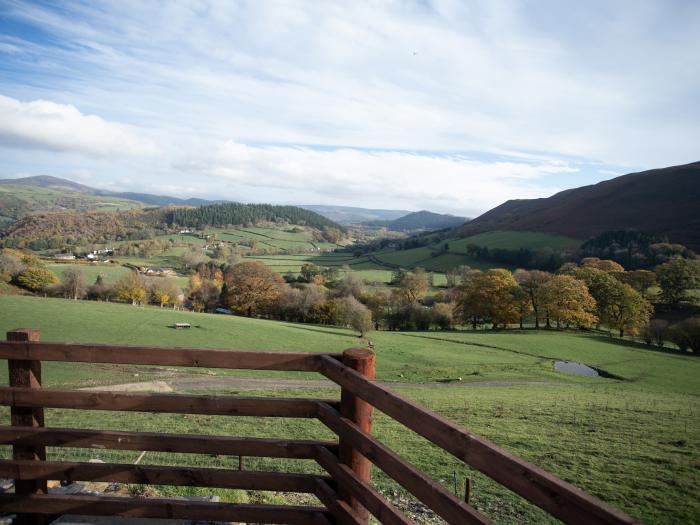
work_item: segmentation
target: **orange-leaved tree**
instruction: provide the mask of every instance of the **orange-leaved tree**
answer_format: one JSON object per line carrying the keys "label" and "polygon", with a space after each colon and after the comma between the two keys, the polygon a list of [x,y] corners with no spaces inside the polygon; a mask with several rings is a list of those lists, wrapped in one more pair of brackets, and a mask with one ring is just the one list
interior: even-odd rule
{"label": "orange-leaved tree", "polygon": [[232,311],[250,316],[268,313],[276,303],[280,296],[281,291],[285,283],[281,275],[271,270],[258,260],[250,262],[243,262],[228,268],[225,273],[224,278],[226,289],[223,301]]}

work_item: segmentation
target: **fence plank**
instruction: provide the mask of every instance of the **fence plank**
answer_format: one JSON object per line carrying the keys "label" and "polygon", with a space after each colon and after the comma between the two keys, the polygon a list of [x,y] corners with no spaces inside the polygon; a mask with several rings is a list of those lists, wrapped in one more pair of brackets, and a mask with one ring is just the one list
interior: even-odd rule
{"label": "fence plank", "polygon": [[490,524],[491,521],[447,491],[439,484],[411,465],[390,449],[371,436],[365,433],[351,421],[341,416],[338,411],[327,405],[321,405],[319,411],[319,420],[344,439],[348,441],[366,457],[449,523],[457,525],[472,524]]}
{"label": "fence plank", "polygon": [[422,436],[545,510],[554,516],[570,524],[581,524],[630,525],[636,523],[633,519],[580,489],[498,447],[494,444],[458,426],[444,418],[431,412],[408,399],[371,382],[358,373],[343,366],[337,359],[320,357],[323,374]]}
{"label": "fence plank", "polygon": [[[261,490],[312,493],[316,490],[315,482],[318,476],[307,474],[234,470],[194,467],[176,467],[172,466],[77,462],[58,462],[50,461],[36,462],[25,460],[0,460],[0,477],[11,477],[24,480],[41,480],[56,479],[70,481],[85,481],[207,487],[253,490]],[[325,482],[329,482],[330,478],[322,478]]]}
{"label": "fence plank", "polygon": [[316,485],[316,496],[329,510],[334,517],[339,525],[360,525],[364,522],[364,518],[355,512],[355,510],[334,491],[327,483],[322,480],[317,480]]}
{"label": "fence plank", "polygon": [[323,522],[329,515],[326,509],[317,507],[273,505],[259,505],[203,502],[154,498],[137,498],[94,496],[34,495],[17,496],[13,494],[1,494],[0,499],[0,512],[17,512],[31,508],[33,512],[45,514],[71,514],[93,516],[111,516],[174,519],[181,519],[261,523],[301,525],[314,525]]}
{"label": "fence plank", "polygon": [[188,453],[215,454],[241,456],[310,459],[315,459],[315,450],[319,447],[324,447],[337,452],[337,443],[330,441],[296,440],[234,437],[210,435],[196,435],[165,433],[132,432],[82,429],[47,428],[25,428],[0,426],[0,444],[8,445],[39,446],[60,446],[69,447]]}
{"label": "fence plank", "polygon": [[[321,354],[293,352],[252,351],[221,349],[169,348],[144,346],[83,344],[73,343],[28,343],[27,342],[0,342],[0,358],[16,358],[28,360],[39,359],[46,361],[59,361],[124,364],[174,366],[213,368],[306,371],[318,371],[318,359]],[[339,354],[324,354],[339,357]]]}
{"label": "fence plank", "polygon": [[310,418],[316,417],[319,400],[303,399],[197,395],[173,394],[62,390],[43,389],[34,391],[22,388],[0,387],[0,405],[95,410],[131,411],[239,416]]}
{"label": "fence plank", "polygon": [[316,454],[316,459],[320,466],[326,470],[336,481],[339,486],[350,493],[384,525],[413,525],[413,521],[408,518],[377,491],[358,477],[348,466],[339,462],[337,457],[327,449],[319,447]]}

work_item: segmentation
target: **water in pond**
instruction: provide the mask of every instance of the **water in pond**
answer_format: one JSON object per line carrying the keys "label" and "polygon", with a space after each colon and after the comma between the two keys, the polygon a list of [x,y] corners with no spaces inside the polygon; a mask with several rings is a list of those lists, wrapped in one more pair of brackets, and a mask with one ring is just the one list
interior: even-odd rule
{"label": "water in pond", "polygon": [[593,368],[583,364],[570,361],[555,361],[554,366],[556,370],[561,372],[587,376],[592,376],[596,377],[600,375],[598,371]]}

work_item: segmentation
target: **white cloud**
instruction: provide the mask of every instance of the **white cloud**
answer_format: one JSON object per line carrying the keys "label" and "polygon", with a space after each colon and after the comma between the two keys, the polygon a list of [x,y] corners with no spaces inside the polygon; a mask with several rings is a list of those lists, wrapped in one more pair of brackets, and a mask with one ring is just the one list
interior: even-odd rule
{"label": "white cloud", "polygon": [[212,156],[177,166],[183,171],[201,176],[213,176],[225,181],[241,195],[269,195],[276,195],[276,200],[294,201],[298,203],[323,202],[363,205],[405,207],[416,209],[426,208],[470,215],[488,209],[510,198],[544,197],[559,189],[543,184],[538,180],[545,175],[571,173],[578,171],[566,163],[540,161],[536,162],[476,161],[456,155],[441,156],[389,151],[366,151],[348,148],[324,150],[295,147],[269,146],[254,146],[228,141],[219,145]]}
{"label": "white cloud", "polygon": [[79,152],[91,155],[106,156],[145,156],[154,155],[157,151],[155,143],[133,127],[119,123],[106,121],[98,116],[82,114],[76,107],[43,100],[23,102],[0,94],[0,145],[12,147],[58,151]]}
{"label": "white cloud", "polygon": [[[537,6],[508,0],[331,2],[232,2],[221,0],[152,3],[129,0],[74,2],[57,7],[9,0],[3,15],[39,29],[34,33],[0,35],[0,58],[4,64],[0,93],[35,103],[19,103],[27,125],[0,132],[2,143],[103,155],[103,162],[84,166],[101,177],[163,186],[184,175],[171,166],[188,166],[189,179],[176,182],[183,187],[208,184],[207,174],[216,173],[218,181],[237,181],[227,196],[252,200],[341,201],[345,203],[386,200],[430,207],[440,203],[480,210],[509,198],[546,195],[558,188],[598,181],[603,171],[591,170],[570,178],[553,159],[594,164],[615,173],[694,161],[698,158],[700,70],[696,65],[700,46],[700,3],[622,0],[573,3],[543,0]],[[61,117],[32,120],[25,115],[30,104],[43,104]],[[115,155],[153,153],[156,144],[161,152],[141,162],[116,159]],[[318,190],[298,182],[311,172]],[[4,169],[25,170],[19,159]],[[229,144],[212,158],[210,153],[221,143]],[[502,154],[515,161],[490,160]],[[453,152],[469,152],[471,162]],[[73,158],[69,170],[82,167]]]}

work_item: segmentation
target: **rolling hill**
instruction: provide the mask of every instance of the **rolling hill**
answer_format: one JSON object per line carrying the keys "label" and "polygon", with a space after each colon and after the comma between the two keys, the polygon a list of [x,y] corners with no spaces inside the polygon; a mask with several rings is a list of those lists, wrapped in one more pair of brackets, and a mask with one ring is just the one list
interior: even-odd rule
{"label": "rolling hill", "polygon": [[197,198],[190,198],[186,199],[175,197],[133,192],[117,192],[94,188],[62,178],[44,175],[39,175],[13,179],[0,179],[0,186],[21,186],[42,188],[59,192],[67,192],[116,199],[122,199],[156,206],[179,205],[193,206],[225,202],[218,200],[209,200]]}
{"label": "rolling hill", "polygon": [[298,207],[313,211],[343,225],[359,224],[367,221],[378,220],[384,220],[388,221],[399,218],[412,212],[404,210],[372,209],[357,207],[326,205],[301,205]]}
{"label": "rolling hill", "polygon": [[611,230],[633,229],[666,236],[670,242],[681,244],[700,252],[700,161],[689,164],[628,174],[596,184],[563,191],[548,198],[508,201],[473,220],[456,231],[462,237],[490,231],[527,231],[552,233],[580,239],[587,239]]}
{"label": "rolling hill", "polygon": [[465,223],[469,219],[447,214],[439,214],[424,210],[423,211],[413,212],[393,220],[380,220],[368,221],[363,224],[378,227],[385,227],[391,230],[398,231],[416,231],[421,230],[426,231],[432,231],[456,227]]}

